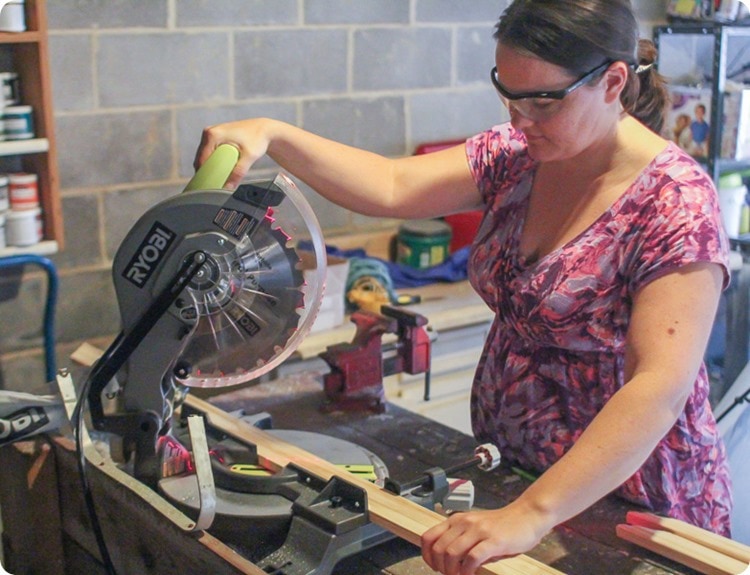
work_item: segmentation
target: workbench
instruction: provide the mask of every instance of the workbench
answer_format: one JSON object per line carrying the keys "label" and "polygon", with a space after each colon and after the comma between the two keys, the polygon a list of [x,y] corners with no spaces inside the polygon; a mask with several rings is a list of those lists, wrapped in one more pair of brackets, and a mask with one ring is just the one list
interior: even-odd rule
{"label": "workbench", "polygon": [[[96,575],[103,574],[82,496],[70,439],[45,438],[16,444],[0,449],[0,507],[3,511],[4,566],[15,575]],[[273,416],[273,428],[315,431],[351,441],[377,454],[388,467],[390,476],[400,482],[416,478],[422,471],[435,466],[445,467],[468,459],[476,445],[471,437],[417,414],[389,404],[384,414],[345,412],[323,413],[319,408],[324,399],[320,374],[310,370],[280,380],[228,391],[210,398],[210,402],[227,411],[268,412]],[[210,534],[185,534],[124,487],[117,484],[103,474],[92,470],[91,483],[106,540],[120,575],[233,575],[242,572],[230,564],[242,558],[226,556],[225,551],[214,551]],[[696,575],[693,571],[616,538],[615,527],[633,507],[611,496],[548,534],[540,545],[526,554],[569,575],[607,574],[668,575]],[[419,575],[433,573],[422,561],[417,547],[397,538],[339,563],[335,575]],[[488,473],[473,468],[464,475],[475,483],[475,506],[483,509],[501,506],[516,498],[527,486],[529,480],[504,467]]]}

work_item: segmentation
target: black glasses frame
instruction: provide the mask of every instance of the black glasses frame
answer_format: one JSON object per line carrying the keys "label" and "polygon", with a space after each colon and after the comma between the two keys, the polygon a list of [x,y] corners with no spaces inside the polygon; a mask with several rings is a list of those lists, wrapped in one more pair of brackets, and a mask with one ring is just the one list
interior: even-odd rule
{"label": "black glasses frame", "polygon": [[584,75],[567,87],[559,90],[515,93],[508,91],[499,81],[497,77],[497,66],[493,67],[490,74],[492,83],[501,96],[511,101],[535,98],[561,100],[575,90],[589,82],[597,75],[605,71],[612,63],[612,61],[606,61]]}

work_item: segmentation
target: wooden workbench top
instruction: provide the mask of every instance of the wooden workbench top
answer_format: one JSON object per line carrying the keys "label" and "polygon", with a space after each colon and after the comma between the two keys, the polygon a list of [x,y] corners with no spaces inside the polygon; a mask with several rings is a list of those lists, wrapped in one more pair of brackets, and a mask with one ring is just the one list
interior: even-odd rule
{"label": "wooden workbench top", "polygon": [[[401,481],[412,479],[430,467],[445,467],[466,460],[477,446],[473,438],[406,410],[390,405],[385,413],[376,415],[352,412],[323,413],[319,408],[325,402],[319,373],[309,370],[285,378],[213,397],[210,401],[228,412],[241,408],[249,413],[269,412],[272,416],[275,429],[291,428],[318,432],[352,441],[377,454],[385,463],[392,478]],[[615,525],[623,522],[625,514],[634,507],[612,496],[584,513],[554,530],[528,555],[569,575],[632,575],[696,575],[695,571],[662,558],[624,542],[616,536]],[[418,575],[432,573],[423,563],[416,548],[401,541],[393,541],[341,564],[334,574],[385,573],[393,575]],[[480,508],[495,508],[508,503],[517,497],[530,483],[509,470],[502,468],[490,473],[473,470],[465,474],[476,486],[475,505]]]}
{"label": "wooden workbench top", "polygon": [[[84,508],[76,467],[76,459],[68,441],[36,441],[0,449],[0,467],[4,476],[0,484],[0,505],[4,511],[6,566],[15,575],[42,573],[46,575],[104,575],[96,558],[96,548]],[[384,413],[335,412],[323,413],[319,408],[325,400],[319,372],[307,371],[274,381],[213,396],[209,401],[226,411],[267,412],[272,416],[274,428],[313,431],[351,441],[375,453],[388,466],[389,476],[398,481],[412,480],[430,467],[445,467],[468,459],[476,445],[473,438],[411,412],[389,405]],[[204,539],[210,535],[192,535],[182,532],[133,494],[101,473],[91,471],[92,488],[105,533],[121,575],[233,575],[241,572],[213,552]],[[615,527],[632,507],[615,498],[607,498],[586,512],[552,531],[528,556],[569,575],[697,575],[693,571],[624,542],[615,535]],[[420,559],[418,547],[396,538],[341,562],[333,575],[427,575],[432,573]],[[481,508],[493,508],[509,503],[527,487],[527,480],[504,468],[487,473],[472,469],[464,475],[476,485],[475,506]],[[252,533],[242,544],[252,544]]]}

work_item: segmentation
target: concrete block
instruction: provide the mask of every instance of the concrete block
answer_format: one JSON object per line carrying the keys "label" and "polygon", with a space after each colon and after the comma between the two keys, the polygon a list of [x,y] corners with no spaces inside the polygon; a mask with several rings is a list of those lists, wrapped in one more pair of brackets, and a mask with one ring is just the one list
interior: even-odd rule
{"label": "concrete block", "polygon": [[0,280],[0,290],[8,289],[9,282],[18,282],[16,296],[11,299],[4,299],[0,304],[0,339],[3,353],[31,348],[40,345],[42,338],[44,318],[44,307],[46,299],[47,287],[46,275],[35,266],[26,266],[19,269],[18,274],[9,279],[9,270],[4,270]]}
{"label": "concrete block", "polygon": [[176,21],[178,27],[195,26],[201,27],[220,26],[248,26],[293,24],[299,21],[297,0],[180,0],[176,5]]}
{"label": "concrete block", "polygon": [[351,212],[339,206],[328,201],[303,182],[294,177],[294,182],[310,205],[318,220],[319,224],[325,236],[327,230],[333,230],[348,227],[350,224]]}
{"label": "concrete block", "polygon": [[48,25],[51,30],[58,29],[98,29],[135,27],[142,28],[163,28],[167,27],[168,7],[169,0],[104,1],[100,0],[56,0],[47,3],[47,13]]}
{"label": "concrete block", "polygon": [[227,34],[221,33],[179,34],[133,34],[102,36],[99,41],[97,68],[100,105],[106,107],[116,107],[214,101],[226,100],[229,95],[229,42]]}
{"label": "concrete block", "polygon": [[92,194],[62,198],[63,219],[65,226],[65,249],[51,257],[59,270],[79,266],[85,266],[102,265],[102,254],[100,240],[100,222],[97,196]]}
{"label": "concrete block", "polygon": [[179,186],[160,186],[158,187],[115,191],[105,194],[103,204],[105,235],[105,244],[107,259],[112,260],[122,241],[138,219],[149,209],[161,201],[180,193],[183,189]]}
{"label": "concrete block", "polygon": [[58,117],[56,121],[56,137],[58,145],[58,161],[62,188],[72,188],[146,181],[169,178],[172,172],[171,138],[170,131],[170,111],[164,110],[152,112],[119,113]]}
{"label": "concrete block", "polygon": [[354,31],[354,64],[352,85],[354,90],[385,90],[431,88],[449,86],[451,81],[451,57],[452,35],[450,29],[432,28],[415,29],[411,28],[368,28]]}
{"label": "concrete block", "polygon": [[[179,176],[189,178],[194,174],[193,163],[194,157],[200,142],[203,129],[211,125],[259,117],[267,117],[293,124],[297,123],[297,108],[294,103],[288,102],[267,101],[256,103],[201,108],[181,109],[176,112],[177,138],[179,149]],[[254,169],[273,169],[276,165],[269,157],[263,157],[254,164]]]}
{"label": "concrete block", "polygon": [[306,0],[304,16],[306,24],[361,24],[408,23],[410,16],[410,3],[402,0],[369,0],[365,2],[353,0]]}
{"label": "concrete block", "polygon": [[410,133],[415,144],[442,140],[468,137],[508,119],[507,113],[491,86],[457,93],[453,92],[416,94],[411,96],[411,124]]}
{"label": "concrete block", "polygon": [[118,307],[116,302],[110,268],[98,270],[86,270],[73,275],[65,275],[61,277],[56,320],[58,341],[65,342],[89,339],[120,332],[120,324]]}
{"label": "concrete block", "polygon": [[53,89],[54,105],[56,111],[90,110],[95,107],[94,93],[92,36],[87,35],[50,35],[49,42],[50,70]]}
{"label": "concrete block", "polygon": [[309,101],[303,104],[303,124],[306,129],[325,137],[374,152],[392,156],[405,154],[404,143],[406,136],[405,125],[404,99],[400,97],[385,97],[374,99],[329,99]]}
{"label": "concrete block", "polygon": [[347,89],[347,31],[332,29],[310,30],[310,29],[240,32],[235,33],[235,97],[239,99],[256,98],[266,96],[298,96],[341,93]]}
{"label": "concrete block", "polygon": [[457,32],[456,76],[458,85],[465,85],[477,83],[490,85],[490,71],[495,64],[495,54],[496,42],[492,36],[494,30],[491,25],[484,26],[460,28]]}
{"label": "concrete block", "polygon": [[494,24],[508,4],[509,0],[473,0],[469,2],[457,2],[453,0],[416,0],[416,22],[449,22],[453,23],[464,22],[490,22]]}

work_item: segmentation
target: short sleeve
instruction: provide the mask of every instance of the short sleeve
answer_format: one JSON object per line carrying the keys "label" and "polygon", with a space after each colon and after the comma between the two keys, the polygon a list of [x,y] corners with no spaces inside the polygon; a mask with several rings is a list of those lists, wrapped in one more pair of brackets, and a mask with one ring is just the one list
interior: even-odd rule
{"label": "short sleeve", "polygon": [[503,189],[512,190],[518,182],[521,173],[526,171],[527,167],[533,163],[526,152],[527,148],[525,138],[521,132],[513,128],[509,122],[492,128],[468,139],[466,143],[466,151],[469,167],[478,189],[487,204],[490,195],[494,195]]}
{"label": "short sleeve", "polygon": [[642,228],[638,236],[640,245],[636,246],[635,269],[631,276],[630,289],[633,293],[660,276],[692,263],[704,262],[717,263],[723,268],[725,288],[729,283],[729,243],[719,213],[717,192],[710,178],[698,167],[692,168],[689,164],[681,169],[677,166],[654,187],[655,191],[650,202],[643,206],[638,226]]}

